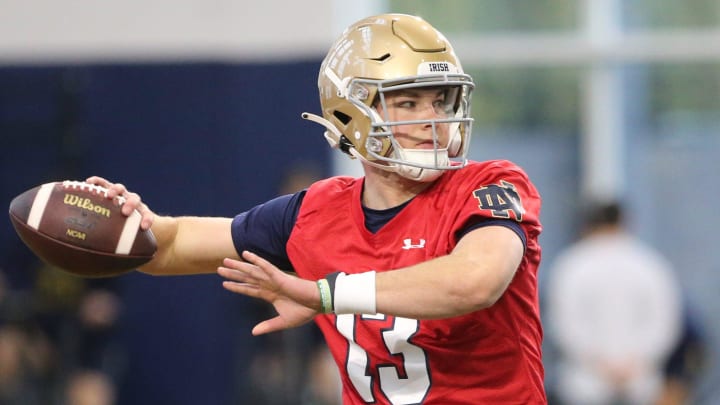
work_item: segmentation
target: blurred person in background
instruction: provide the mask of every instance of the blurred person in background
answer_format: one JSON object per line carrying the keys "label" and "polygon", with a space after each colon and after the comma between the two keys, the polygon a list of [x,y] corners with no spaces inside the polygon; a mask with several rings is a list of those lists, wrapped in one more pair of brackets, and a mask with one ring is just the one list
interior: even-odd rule
{"label": "blurred person in background", "polygon": [[123,380],[127,364],[127,356],[126,349],[118,332],[118,324],[122,309],[120,298],[109,283],[101,284],[104,280],[94,280],[88,286],[81,299],[65,335],[63,345],[67,357],[66,362],[68,367],[84,369],[99,370],[105,373],[115,384],[120,384]]}
{"label": "blurred person in background", "polygon": [[101,371],[88,369],[84,369],[73,372],[69,375],[65,390],[65,399],[62,405],[112,405],[116,403],[116,389],[114,384],[108,376]]}
{"label": "blurred person in background", "polygon": [[309,363],[307,365],[307,369],[305,390],[302,394],[303,399],[301,405],[338,405],[342,404],[342,394],[341,392],[342,382],[335,366],[335,363],[330,352],[326,346],[317,345],[310,353]]}
{"label": "blurred person in background", "polygon": [[26,358],[28,352],[25,345],[25,335],[22,329],[16,325],[4,324],[0,326],[0,405],[12,405],[17,404],[40,405],[42,396],[36,381],[33,377]]}
{"label": "blurred person in background", "polygon": [[28,291],[15,288],[8,283],[1,268],[0,270],[0,405],[11,405],[20,404],[24,405],[47,404],[52,403],[57,385],[57,378],[60,367],[60,359],[58,347],[48,332],[44,321],[38,312],[39,303],[37,299],[36,290]]}
{"label": "blurred person in background", "polygon": [[664,379],[663,368],[679,339],[681,331],[682,307],[681,289],[669,263],[660,253],[627,231],[624,221],[624,210],[619,202],[592,204],[587,214],[581,239],[559,254],[549,276],[545,322],[554,345],[559,352],[557,384],[553,389],[559,400],[568,405],[650,405],[659,400]]}

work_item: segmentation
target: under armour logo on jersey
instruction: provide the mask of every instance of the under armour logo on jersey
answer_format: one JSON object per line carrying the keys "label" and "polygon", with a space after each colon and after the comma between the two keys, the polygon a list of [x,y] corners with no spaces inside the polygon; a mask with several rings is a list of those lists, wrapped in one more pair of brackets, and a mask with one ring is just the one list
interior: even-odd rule
{"label": "under armour logo on jersey", "polygon": [[402,249],[406,250],[413,249],[424,248],[426,243],[425,239],[419,239],[417,244],[414,244],[412,239],[408,238],[403,240],[403,244]]}

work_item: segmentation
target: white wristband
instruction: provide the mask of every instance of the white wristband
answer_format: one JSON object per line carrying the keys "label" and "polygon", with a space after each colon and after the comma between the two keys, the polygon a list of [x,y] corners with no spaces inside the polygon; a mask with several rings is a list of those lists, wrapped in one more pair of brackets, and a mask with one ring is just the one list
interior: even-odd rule
{"label": "white wristband", "polygon": [[341,273],[337,276],[333,293],[334,313],[339,314],[376,314],[376,271],[370,271],[362,273],[349,275]]}

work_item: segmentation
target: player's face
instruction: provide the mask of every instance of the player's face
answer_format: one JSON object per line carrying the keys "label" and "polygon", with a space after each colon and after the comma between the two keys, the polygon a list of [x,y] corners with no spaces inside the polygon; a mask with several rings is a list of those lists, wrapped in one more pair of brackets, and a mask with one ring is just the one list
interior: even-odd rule
{"label": "player's face", "polygon": [[452,102],[447,99],[447,90],[440,88],[430,88],[426,89],[409,89],[390,92],[385,95],[385,105],[388,111],[384,111],[382,105],[378,105],[377,109],[380,116],[389,121],[400,121],[429,120],[422,123],[390,126],[396,140],[404,149],[431,149],[435,148],[433,132],[437,133],[437,148],[443,148],[447,146],[449,135],[449,123],[433,123],[428,121],[448,118],[453,115]]}

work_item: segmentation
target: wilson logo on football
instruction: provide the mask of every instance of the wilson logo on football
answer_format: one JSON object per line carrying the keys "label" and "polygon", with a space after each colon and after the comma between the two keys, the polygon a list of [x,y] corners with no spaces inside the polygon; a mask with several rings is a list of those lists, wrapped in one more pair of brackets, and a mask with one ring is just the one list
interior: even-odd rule
{"label": "wilson logo on football", "polygon": [[63,202],[68,205],[75,206],[104,216],[109,218],[111,215],[111,211],[107,208],[97,204],[93,204],[90,199],[71,194],[65,194]]}

